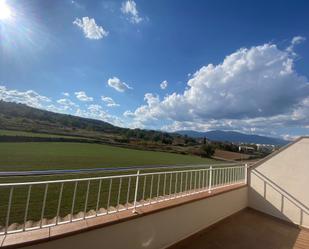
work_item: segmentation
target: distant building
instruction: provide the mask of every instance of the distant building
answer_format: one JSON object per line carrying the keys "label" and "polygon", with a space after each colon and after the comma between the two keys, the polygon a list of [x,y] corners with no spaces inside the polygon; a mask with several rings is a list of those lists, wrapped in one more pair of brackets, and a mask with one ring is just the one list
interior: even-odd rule
{"label": "distant building", "polygon": [[262,152],[267,152],[269,153],[274,151],[275,149],[275,145],[263,144],[256,144],[257,148],[257,151]]}
{"label": "distant building", "polygon": [[252,153],[255,151],[255,148],[253,147],[241,145],[239,147],[239,152]]}

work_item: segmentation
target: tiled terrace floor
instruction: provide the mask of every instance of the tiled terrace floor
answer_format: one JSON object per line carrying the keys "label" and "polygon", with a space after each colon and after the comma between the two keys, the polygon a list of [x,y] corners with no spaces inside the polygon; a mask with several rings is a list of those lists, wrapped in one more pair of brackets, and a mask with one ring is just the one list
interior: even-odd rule
{"label": "tiled terrace floor", "polygon": [[302,230],[295,226],[279,220],[251,209],[247,209],[236,214],[193,236],[171,247],[170,249],[309,249],[309,230]]}

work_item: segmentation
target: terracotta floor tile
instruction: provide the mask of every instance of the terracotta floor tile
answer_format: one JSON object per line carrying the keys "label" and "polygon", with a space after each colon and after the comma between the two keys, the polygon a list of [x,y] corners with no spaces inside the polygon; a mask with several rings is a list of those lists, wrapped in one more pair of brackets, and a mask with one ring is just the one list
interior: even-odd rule
{"label": "terracotta floor tile", "polygon": [[115,212],[114,214],[109,214],[101,216],[96,217],[94,218],[90,218],[86,220],[87,224],[87,225],[90,229],[92,227],[101,225],[106,224],[117,221],[118,219],[118,218]]}
{"label": "terracotta floor tile", "polygon": [[55,236],[64,235],[70,233],[75,232],[79,230],[85,229],[87,228],[87,224],[85,220],[81,220],[83,221],[77,221],[70,223],[58,225],[56,226],[50,227],[50,236],[51,238]]}
{"label": "terracotta floor tile", "polygon": [[131,208],[130,210],[122,211],[116,214],[118,219],[119,219],[119,220],[128,218],[133,217],[139,214],[137,213],[133,213],[133,211]]}
{"label": "terracotta floor tile", "polygon": [[0,238],[0,247],[1,247],[3,242],[5,238],[5,235],[1,235]]}
{"label": "terracotta floor tile", "polygon": [[14,245],[23,243],[35,241],[49,238],[49,228],[42,228],[44,229],[40,229],[31,231],[17,233],[11,234],[6,235],[6,236],[2,244],[2,246]]}

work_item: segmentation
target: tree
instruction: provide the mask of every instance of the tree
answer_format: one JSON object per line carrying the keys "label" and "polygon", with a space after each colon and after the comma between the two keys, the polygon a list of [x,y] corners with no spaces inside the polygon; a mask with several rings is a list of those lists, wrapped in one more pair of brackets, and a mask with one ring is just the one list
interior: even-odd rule
{"label": "tree", "polygon": [[215,151],[215,147],[210,144],[203,144],[200,148],[200,153],[201,157],[209,157],[209,158],[214,155]]}
{"label": "tree", "polygon": [[206,144],[207,142],[207,140],[205,136],[203,139],[203,144]]}

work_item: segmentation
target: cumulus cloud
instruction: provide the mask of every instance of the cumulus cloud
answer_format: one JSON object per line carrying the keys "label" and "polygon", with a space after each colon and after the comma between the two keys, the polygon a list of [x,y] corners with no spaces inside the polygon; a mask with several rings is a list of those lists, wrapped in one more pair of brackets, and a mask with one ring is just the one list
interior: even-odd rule
{"label": "cumulus cloud", "polygon": [[69,99],[63,98],[64,99],[59,99],[58,98],[57,103],[61,105],[64,110],[69,110],[73,108],[77,108],[78,106],[77,104],[73,102]]}
{"label": "cumulus cloud", "polygon": [[[114,115],[110,114],[100,105],[91,104],[81,108],[79,105],[67,98],[62,98],[54,101],[47,97],[39,94],[33,90],[21,91],[8,89],[7,87],[0,85],[0,100],[25,104],[29,106],[50,111],[55,112],[74,115],[89,118],[100,120],[119,126],[124,127],[122,119]],[[84,101],[92,100],[92,98],[87,96],[84,92],[76,92],[75,94]]]}
{"label": "cumulus cloud", "polygon": [[84,109],[78,109],[75,114],[82,117],[100,120],[110,123],[117,126],[123,127],[124,125],[122,121],[119,117],[112,115],[105,111],[103,107],[100,105],[94,104],[87,106],[86,110]]}
{"label": "cumulus cloud", "polygon": [[109,86],[113,88],[119,92],[125,92],[126,90],[133,89],[133,88],[129,86],[129,85],[122,81],[118,78],[116,77],[115,77],[108,79],[108,82],[107,82]]}
{"label": "cumulus cloud", "polygon": [[115,107],[120,105],[118,104],[110,97],[105,96],[101,96],[101,100],[106,103],[107,106],[110,107]]}
{"label": "cumulus cloud", "polygon": [[10,90],[8,89],[4,86],[0,86],[0,100],[1,100],[9,102],[13,102],[20,103],[28,105],[32,107],[41,108],[50,102],[52,100],[45,96],[41,95],[36,92],[32,90],[22,91],[14,90]]}
{"label": "cumulus cloud", "polygon": [[73,23],[75,25],[82,29],[86,38],[90,39],[94,39],[96,40],[101,39],[104,37],[108,36],[108,31],[104,30],[105,29],[101,26],[97,25],[94,18],[84,17],[82,19],[76,18]]}
{"label": "cumulus cloud", "polygon": [[63,92],[62,95],[66,97],[70,97],[70,94],[67,92]]}
{"label": "cumulus cloud", "polygon": [[144,19],[139,16],[139,15],[135,1],[131,0],[126,0],[128,1],[123,2],[121,8],[122,13],[123,13],[129,16],[129,20],[133,23],[135,24],[139,23]]}
{"label": "cumulus cloud", "polygon": [[[262,130],[268,125],[268,129],[272,128],[272,124],[279,125],[296,125],[309,123],[307,111],[307,96],[309,96],[309,84],[307,79],[296,72],[294,66],[295,57],[288,51],[279,49],[275,44],[264,44],[264,45],[241,49],[229,55],[218,65],[209,64],[196,71],[187,82],[187,89],[181,93],[172,93],[161,100],[159,96],[149,93],[145,94],[145,104],[139,107],[134,112],[126,112],[127,117],[133,117],[134,122],[155,122],[164,119],[169,120],[170,124],[164,127],[171,130],[189,128],[189,129],[204,130],[216,128],[233,129],[241,128],[249,130],[256,128]],[[300,39],[293,39],[292,43],[296,44]]]}
{"label": "cumulus cloud", "polygon": [[133,111],[128,110],[124,112],[123,115],[124,116],[130,118],[134,118],[135,117],[135,113],[131,112]]}
{"label": "cumulus cloud", "polygon": [[307,39],[305,37],[299,36],[295,36],[294,38],[293,36],[292,42],[291,40],[292,45],[296,45],[301,43],[305,41]]}
{"label": "cumulus cloud", "polygon": [[166,89],[168,86],[168,81],[164,80],[165,81],[161,82],[160,87],[162,90]]}
{"label": "cumulus cloud", "polygon": [[290,44],[287,48],[286,51],[290,52],[294,55],[296,55],[293,50],[294,50],[294,47],[299,44],[305,41],[306,39],[305,37],[301,36],[297,36],[293,37]]}
{"label": "cumulus cloud", "polygon": [[80,101],[89,102],[93,101],[93,98],[88,96],[87,95],[84,91],[79,91],[81,92],[75,92],[75,94],[76,98],[80,100]]}
{"label": "cumulus cloud", "polygon": [[288,134],[284,134],[280,136],[285,140],[292,141],[296,140],[299,136],[292,135]]}

